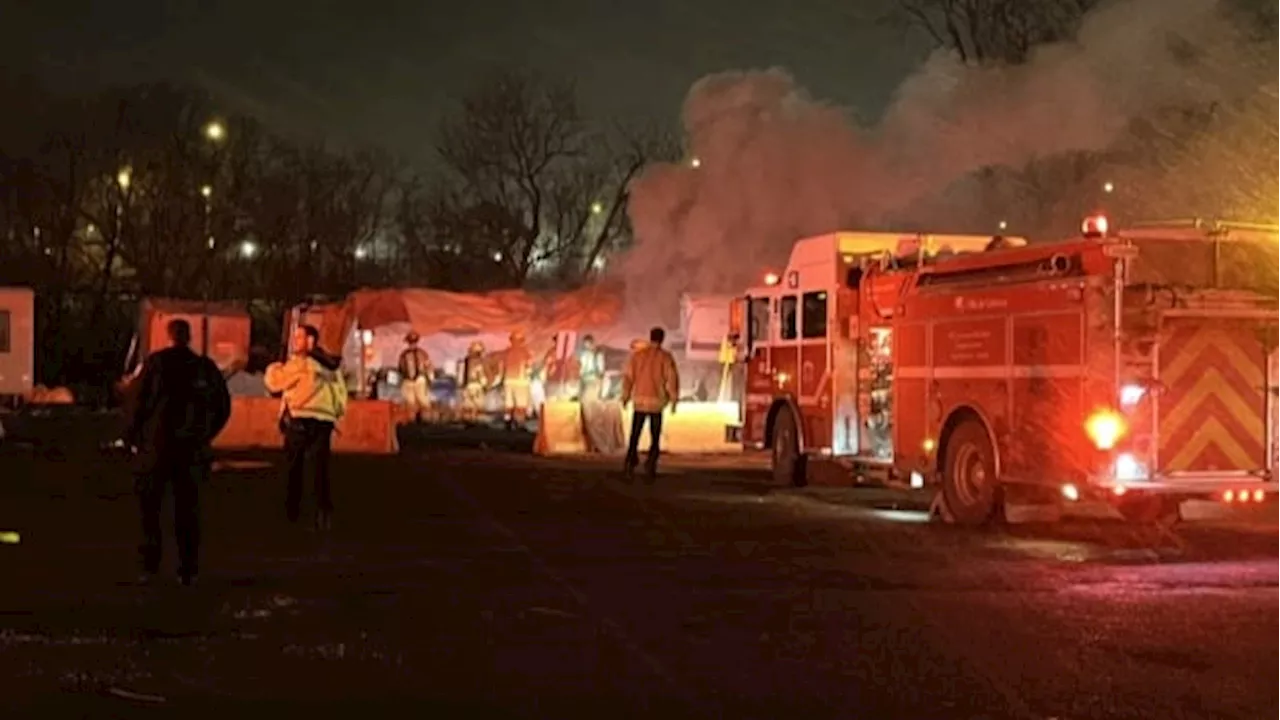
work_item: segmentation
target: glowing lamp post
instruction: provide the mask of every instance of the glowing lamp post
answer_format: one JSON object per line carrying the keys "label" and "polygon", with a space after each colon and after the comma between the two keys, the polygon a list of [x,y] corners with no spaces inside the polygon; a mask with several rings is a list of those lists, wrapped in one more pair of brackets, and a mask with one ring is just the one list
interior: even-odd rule
{"label": "glowing lamp post", "polygon": [[226,136],[226,127],[220,122],[215,120],[207,123],[204,129],[204,134],[207,139],[213,142],[220,142],[224,140]]}

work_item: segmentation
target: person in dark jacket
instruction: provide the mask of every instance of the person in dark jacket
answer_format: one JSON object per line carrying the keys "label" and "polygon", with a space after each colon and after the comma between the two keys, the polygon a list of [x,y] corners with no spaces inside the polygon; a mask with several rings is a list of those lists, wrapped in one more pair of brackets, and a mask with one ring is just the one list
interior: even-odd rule
{"label": "person in dark jacket", "polygon": [[138,381],[138,396],[124,440],[137,452],[136,488],[140,503],[143,537],[140,549],[144,583],[158,572],[162,554],[160,513],[167,485],[173,487],[175,530],[179,559],[178,578],[183,585],[193,585],[198,572],[199,524],[198,484],[208,477],[212,459],[211,442],[227,423],[230,415],[230,396],[221,372],[211,360],[190,350],[191,329],[187,320],[172,320],[167,327],[172,346],[148,356]]}

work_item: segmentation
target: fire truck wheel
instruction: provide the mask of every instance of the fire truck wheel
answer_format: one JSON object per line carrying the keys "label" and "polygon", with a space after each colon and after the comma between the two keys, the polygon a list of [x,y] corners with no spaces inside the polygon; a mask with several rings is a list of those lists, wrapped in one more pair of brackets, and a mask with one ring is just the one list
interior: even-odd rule
{"label": "fire truck wheel", "polygon": [[781,409],[775,420],[772,436],[772,468],[775,482],[785,485],[799,487],[804,486],[806,481],[806,457],[799,452],[797,423],[793,414],[789,409]]}
{"label": "fire truck wheel", "polygon": [[1137,524],[1156,525],[1162,527],[1171,527],[1179,522],[1181,518],[1180,509],[1180,502],[1175,499],[1154,495],[1126,497],[1116,503],[1116,509],[1126,521]]}
{"label": "fire truck wheel", "polygon": [[994,460],[994,452],[988,435],[981,424],[972,420],[964,420],[952,431],[944,448],[942,492],[951,516],[958,525],[981,525],[993,521],[998,515],[999,497]]}

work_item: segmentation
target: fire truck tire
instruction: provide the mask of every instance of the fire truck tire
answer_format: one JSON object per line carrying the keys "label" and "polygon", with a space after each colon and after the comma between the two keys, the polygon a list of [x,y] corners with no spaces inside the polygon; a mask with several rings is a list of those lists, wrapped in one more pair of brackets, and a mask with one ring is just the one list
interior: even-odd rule
{"label": "fire truck tire", "polygon": [[980,422],[973,420],[962,420],[950,434],[943,451],[942,493],[951,519],[957,524],[974,526],[990,523],[1000,516],[999,485],[995,470],[994,451],[988,434]]}
{"label": "fire truck tire", "polygon": [[774,423],[772,435],[772,469],[775,482],[783,485],[801,487],[806,484],[806,457],[799,451],[798,426],[792,410],[784,408],[779,411]]}
{"label": "fire truck tire", "polygon": [[1116,509],[1126,521],[1137,524],[1154,525],[1162,527],[1171,527],[1181,520],[1180,502],[1173,498],[1152,495],[1128,497],[1116,502]]}

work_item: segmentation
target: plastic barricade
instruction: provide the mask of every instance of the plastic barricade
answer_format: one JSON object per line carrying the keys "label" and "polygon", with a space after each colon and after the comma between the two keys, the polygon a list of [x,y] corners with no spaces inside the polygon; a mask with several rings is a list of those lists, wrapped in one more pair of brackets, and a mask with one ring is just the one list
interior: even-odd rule
{"label": "plastic barricade", "polygon": [[[681,403],[676,412],[665,412],[663,421],[662,448],[665,454],[725,454],[742,453],[742,444],[727,441],[725,428],[738,422],[738,404],[730,403]],[[548,401],[544,406],[534,447],[535,453],[541,455],[557,455],[578,454],[595,451],[584,437],[583,424],[578,403],[571,401]],[[629,437],[632,413],[628,410],[621,413],[622,438]],[[649,429],[645,428],[640,439],[639,448],[641,453],[646,452],[649,445]]]}
{"label": "plastic barricade", "polygon": [[[398,450],[392,403],[386,401],[353,399],[349,401],[346,414],[339,422],[332,440],[332,451],[342,453],[395,454]],[[280,399],[267,397],[233,396],[231,415],[227,425],[213,442],[213,447],[219,449],[283,448],[283,437],[278,426]]]}
{"label": "plastic barricade", "polygon": [[548,400],[541,405],[537,434],[535,438],[534,449],[535,454],[546,455],[580,454],[587,451],[579,402],[563,400]]}

